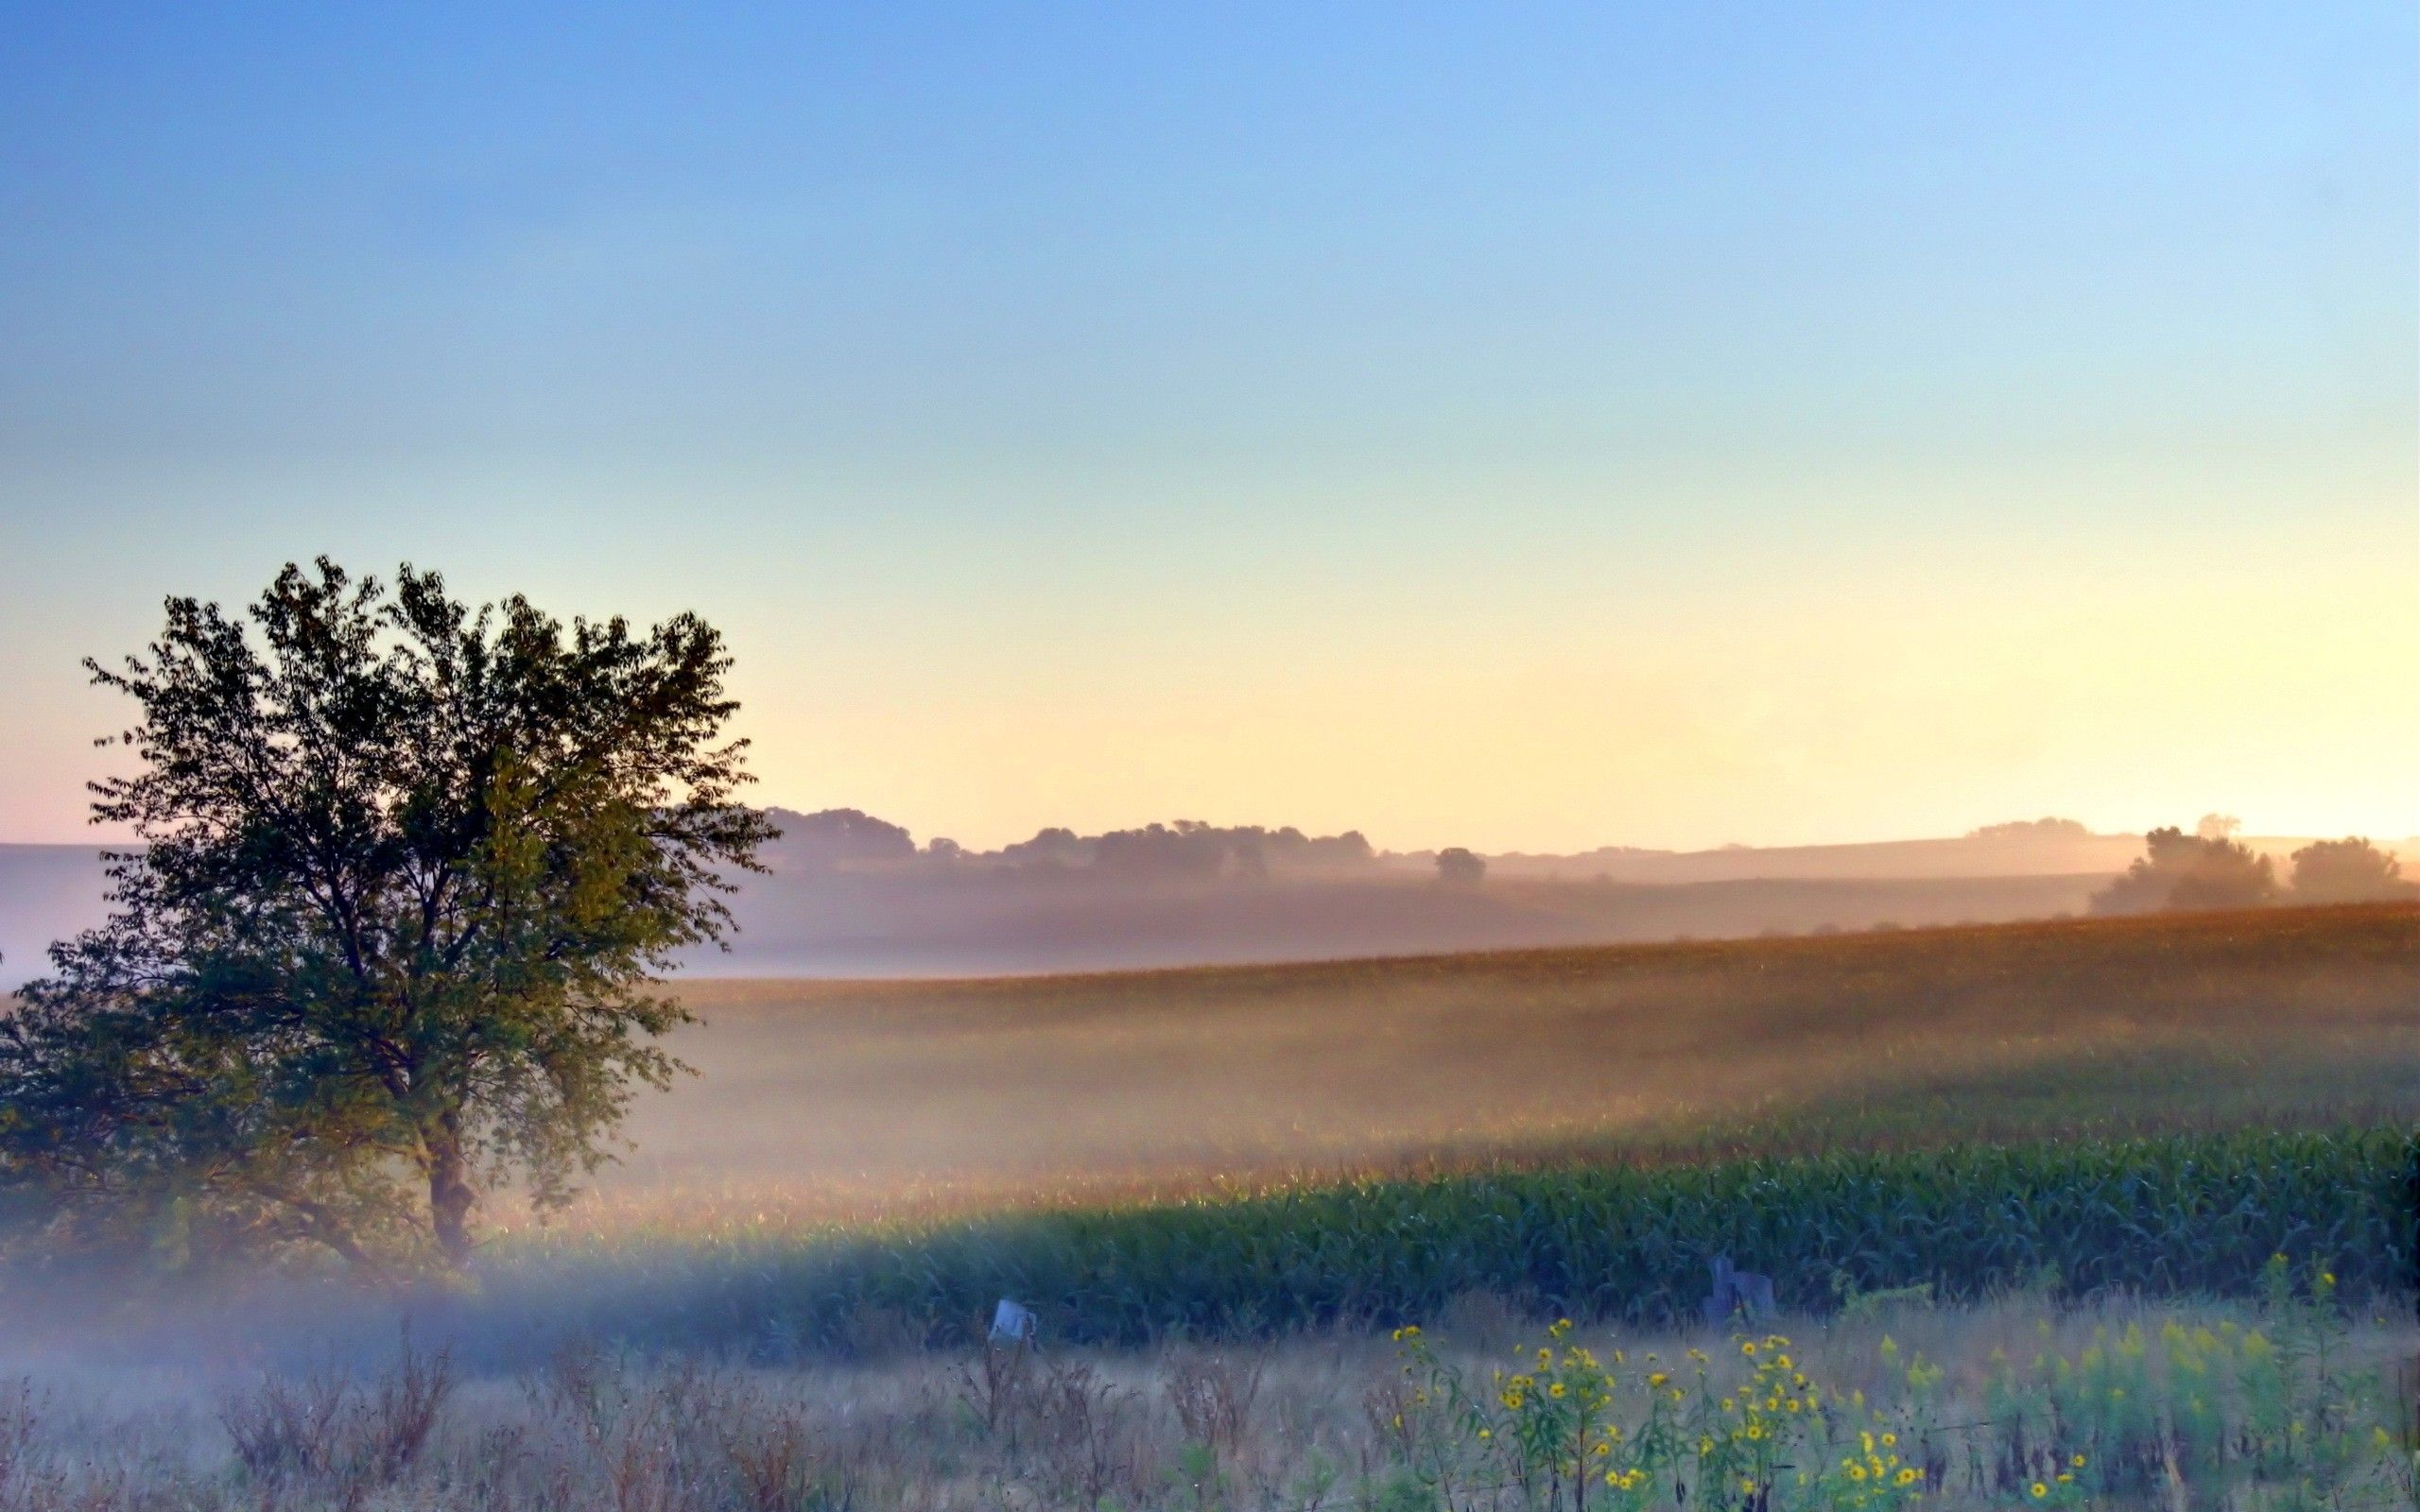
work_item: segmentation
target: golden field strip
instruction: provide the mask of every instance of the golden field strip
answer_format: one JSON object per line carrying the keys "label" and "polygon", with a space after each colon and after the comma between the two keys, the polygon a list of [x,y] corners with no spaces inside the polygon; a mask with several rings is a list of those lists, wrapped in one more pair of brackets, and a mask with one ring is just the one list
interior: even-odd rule
{"label": "golden field strip", "polygon": [[1820,937],[1540,951],[1246,968],[919,982],[698,981],[681,989],[700,1019],[674,1046],[701,1074],[641,1103],[630,1129],[635,1149],[574,1223],[671,1222],[776,1209],[783,1219],[841,1219],[1184,1194],[1213,1187],[1509,1160],[1680,1159],[1725,1149],[1913,1143],[2100,1131],[2410,1120],[2420,1105],[2420,907],[2400,904],[1981,926]]}

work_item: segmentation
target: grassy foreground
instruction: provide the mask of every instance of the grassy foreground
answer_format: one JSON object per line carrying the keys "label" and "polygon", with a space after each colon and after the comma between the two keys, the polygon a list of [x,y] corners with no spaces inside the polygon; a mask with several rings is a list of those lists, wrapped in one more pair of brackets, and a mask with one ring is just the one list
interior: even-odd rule
{"label": "grassy foreground", "polygon": [[1624,1331],[1525,1319],[1490,1298],[1466,1298],[1423,1332],[1335,1334],[1243,1347],[1166,1346],[1145,1353],[950,1349],[855,1367],[752,1368],[570,1348],[515,1376],[465,1376],[424,1349],[374,1365],[274,1378],[237,1370],[125,1373],[73,1367],[0,1399],[0,1507],[11,1512],[218,1512],[274,1507],[296,1512],[798,1512],[883,1507],[1156,1512],[1613,1512],[1942,1507],[2385,1508],[2414,1505],[2410,1321],[2346,1308],[2319,1269],[2278,1262],[2260,1297],[2232,1304],[2106,1301],[2069,1311],[2022,1294],[1973,1308],[1873,1298],[1824,1324],[1785,1318],[1749,1332]]}

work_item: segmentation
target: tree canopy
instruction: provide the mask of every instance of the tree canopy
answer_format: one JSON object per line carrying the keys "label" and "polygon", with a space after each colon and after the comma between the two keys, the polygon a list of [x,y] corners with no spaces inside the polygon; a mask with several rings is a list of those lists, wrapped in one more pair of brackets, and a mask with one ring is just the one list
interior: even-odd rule
{"label": "tree canopy", "polygon": [[2377,901],[2412,897],[2417,889],[2402,877],[2398,859],[2361,837],[2317,841],[2293,852],[2291,895],[2298,902],[2327,903]]}
{"label": "tree canopy", "polygon": [[1487,868],[1485,859],[1466,848],[1451,847],[1439,851],[1435,858],[1436,874],[1440,882],[1449,886],[1477,887],[1483,880]]}
{"label": "tree canopy", "polygon": [[2216,829],[2208,816],[2202,821],[2203,834],[2187,835],[2176,827],[2156,828],[2146,835],[2146,853],[2091,900],[2094,913],[2124,914],[2171,910],[2208,910],[2254,907],[2275,902],[2277,891],[2272,861]]}
{"label": "tree canopy", "polygon": [[0,1026],[0,1183],[36,1196],[54,1240],[137,1245],[168,1261],[315,1246],[372,1269],[469,1257],[482,1188],[518,1179],[540,1203],[557,1203],[601,1162],[635,1084],[665,1084],[681,1067],[654,1041],[687,1015],[653,984],[680,950],[721,941],[732,924],[722,898],[773,830],[736,800],[746,743],[726,738],[728,654],[717,630],[686,613],[639,632],[618,618],[563,624],[517,596],[475,610],[449,596],[440,576],[404,567],[390,588],[320,559],[310,571],[289,564],[245,615],[174,597],[160,640],[115,668],[87,662],[95,681],[134,700],[133,774],[95,783],[95,819],[130,828],[144,844],[111,856],[111,919],[51,951],[51,971]]}

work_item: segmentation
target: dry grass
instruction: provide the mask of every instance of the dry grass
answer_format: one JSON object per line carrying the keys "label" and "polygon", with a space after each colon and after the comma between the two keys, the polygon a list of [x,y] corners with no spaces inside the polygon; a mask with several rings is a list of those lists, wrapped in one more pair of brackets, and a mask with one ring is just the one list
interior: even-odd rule
{"label": "dry grass", "polygon": [[[576,1507],[629,1512],[793,1512],[805,1508],[1064,1507],[1323,1509],[1429,1506],[1408,1485],[1397,1351],[1381,1337],[1337,1335],[1217,1352],[1178,1345],[1138,1354],[1046,1350],[1024,1360],[988,1401],[968,1389],[985,1367],[974,1348],[850,1368],[761,1370],[676,1361],[652,1364],[576,1349],[524,1375],[470,1380],[441,1398],[416,1452],[397,1465],[359,1459],[341,1406],[312,1416],[308,1383],[263,1383],[201,1369],[121,1377],[87,1367],[0,1400],[0,1512],[49,1509],[455,1509],[497,1512]],[[1945,1425],[1942,1506],[2023,1503],[1989,1484],[1985,1431],[1954,1428],[1990,1418],[2003,1363],[2083,1354],[2135,1324],[2153,1342],[2147,1381],[2160,1380],[2157,1341],[2165,1326],[2274,1327],[2247,1307],[2147,1306],[2120,1299],[2072,1312],[2015,1295],[1978,1308],[1888,1307],[1827,1324],[1784,1319],[1804,1366],[1845,1411],[1853,1399],[1893,1411],[1910,1400],[1910,1365],[1942,1372],[1922,1393],[1929,1422]],[[2394,1410],[2392,1366],[2420,1344],[2407,1318],[2357,1316],[2335,1364],[2363,1444],[2370,1415]],[[1480,1379],[1535,1338],[1538,1323],[1485,1297],[1467,1298],[1432,1326],[1441,1357]],[[286,1457],[261,1460],[228,1407],[280,1392],[305,1400],[303,1439]],[[1676,1367],[1688,1347],[1721,1345],[1716,1334],[1583,1330],[1577,1337],[1609,1361],[1619,1349],[1644,1371],[1650,1350]],[[1467,1491],[1457,1504],[1510,1512],[1520,1498],[1502,1486]],[[412,1395],[371,1367],[357,1396],[391,1401]],[[2390,1462],[2357,1467],[2369,1489],[2392,1489]]]}

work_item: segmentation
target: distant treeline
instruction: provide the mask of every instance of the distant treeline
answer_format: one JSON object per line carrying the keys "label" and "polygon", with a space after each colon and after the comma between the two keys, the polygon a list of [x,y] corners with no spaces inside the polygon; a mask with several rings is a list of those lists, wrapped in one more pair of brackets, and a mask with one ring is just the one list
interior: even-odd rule
{"label": "distant treeline", "polygon": [[1050,870],[1092,870],[1123,877],[1208,880],[1223,876],[1267,876],[1272,873],[1367,869],[1382,857],[1357,830],[1326,836],[1311,836],[1293,827],[1223,826],[1187,819],[1085,835],[1064,827],[1045,827],[1028,839],[988,851],[970,850],[948,838],[936,837],[920,848],[908,830],[852,808],[800,814],[776,808],[769,814],[784,834],[769,853],[775,864],[809,868],[908,866],[921,863]]}
{"label": "distant treeline", "polygon": [[2420,886],[2402,877],[2399,858],[2362,837],[2316,841],[2290,853],[2290,876],[2281,883],[2273,859],[2233,838],[2236,821],[2227,816],[2204,816],[2191,835],[2175,827],[2156,829],[2147,834],[2144,852],[2124,873],[2092,897],[2093,912],[2106,914],[2238,909],[2286,903],[2320,905],[2420,898]]}

